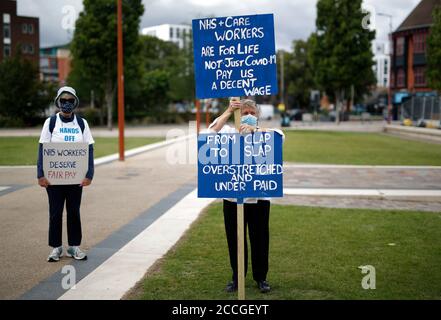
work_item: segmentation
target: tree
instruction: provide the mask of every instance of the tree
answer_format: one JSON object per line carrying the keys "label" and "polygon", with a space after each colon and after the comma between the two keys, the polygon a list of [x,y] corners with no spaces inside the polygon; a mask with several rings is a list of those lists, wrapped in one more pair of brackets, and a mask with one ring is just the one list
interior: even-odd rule
{"label": "tree", "polygon": [[312,72],[312,68],[309,56],[310,46],[309,41],[299,40],[294,40],[292,46],[292,52],[287,52],[284,57],[285,65],[285,82],[287,87],[288,101],[292,101],[295,106],[302,108],[308,107],[310,103],[310,91],[316,88]]}
{"label": "tree", "polygon": [[441,91],[441,6],[437,6],[433,13],[433,22],[428,39],[427,57],[428,59],[427,74],[429,85],[432,88],[436,90]]}
{"label": "tree", "polygon": [[[71,46],[74,68],[80,66],[87,79],[96,84],[97,88],[103,92],[104,99],[107,111],[107,125],[110,130],[112,127],[113,109],[113,105],[117,84],[117,23],[116,6],[117,2],[114,0],[83,0],[84,9],[76,22],[76,27]],[[128,83],[139,76],[137,67],[138,63],[140,45],[138,32],[140,20],[144,10],[141,0],[123,0],[123,32],[125,75],[125,79]]]}
{"label": "tree", "polygon": [[35,64],[18,55],[18,56],[3,60],[0,64],[0,116],[16,124],[25,124],[36,117],[40,117],[49,104],[53,97],[55,91],[54,87],[40,82],[39,77],[39,70]]}
{"label": "tree", "polygon": [[194,86],[192,60],[189,47],[180,49],[177,45],[171,42],[167,42],[151,36],[141,36],[140,65],[140,71],[142,75],[140,83],[141,85],[141,98],[142,104],[137,106],[138,110],[140,108],[145,112],[150,112],[164,110],[168,103],[172,101],[188,101],[193,99],[194,93]]}
{"label": "tree", "polygon": [[338,123],[341,102],[350,96],[352,89],[358,98],[368,91],[370,86],[375,83],[375,76],[372,68],[374,63],[371,43],[375,36],[375,32],[364,27],[362,22],[366,15],[362,11],[361,6],[362,0],[318,0],[317,5],[316,33],[311,37],[313,69],[316,82],[327,94],[335,99],[337,112],[336,119]]}

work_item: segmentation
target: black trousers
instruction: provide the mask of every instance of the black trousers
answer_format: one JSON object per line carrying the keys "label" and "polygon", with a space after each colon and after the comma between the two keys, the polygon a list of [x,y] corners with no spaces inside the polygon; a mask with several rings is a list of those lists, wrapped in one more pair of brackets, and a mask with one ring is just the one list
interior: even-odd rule
{"label": "black trousers", "polygon": [[[247,272],[248,258],[248,249],[246,233],[248,228],[249,237],[251,248],[251,252],[253,279],[256,281],[266,280],[268,269],[269,245],[269,223],[270,201],[264,200],[260,200],[255,204],[244,203],[244,220],[245,246],[244,250],[245,260],[245,276]],[[237,203],[224,200],[223,204],[224,220],[229,252],[230,263],[233,273],[232,279],[237,282],[237,269],[238,265],[237,258]]]}
{"label": "black trousers", "polygon": [[47,191],[49,202],[49,246],[54,247],[58,247],[62,245],[62,236],[63,214],[64,207],[66,204],[67,218],[67,228],[68,242],[69,246],[80,246],[82,238],[82,233],[80,215],[80,210],[82,191],[82,187],[78,185],[55,185],[53,186],[47,186]]}

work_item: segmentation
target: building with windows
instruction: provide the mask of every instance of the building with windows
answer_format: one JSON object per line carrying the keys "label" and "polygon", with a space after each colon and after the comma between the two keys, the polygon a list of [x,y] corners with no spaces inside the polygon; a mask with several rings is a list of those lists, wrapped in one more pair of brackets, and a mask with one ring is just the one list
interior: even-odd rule
{"label": "building with windows", "polygon": [[71,62],[72,60],[69,48],[69,44],[64,45],[40,48],[40,69],[41,79],[44,81],[56,82],[64,86],[71,70]]}
{"label": "building with windows", "polygon": [[1,37],[0,44],[0,62],[6,58],[14,56],[20,51],[21,51],[22,56],[34,62],[38,65],[39,61],[39,18],[33,17],[17,16],[17,2],[12,0],[0,0],[0,33]]}
{"label": "building with windows", "polygon": [[437,5],[441,5],[441,0],[422,0],[396,30],[392,35],[392,44],[393,48],[391,77],[391,88],[394,93],[400,92],[399,96],[402,96],[402,92],[406,91],[410,94],[428,92],[434,91],[428,85],[426,76],[427,60],[427,41],[431,25],[433,24],[432,17],[432,12]]}
{"label": "building with windows", "polygon": [[148,35],[156,37],[164,41],[169,41],[175,43],[181,49],[186,47],[191,35],[191,26],[187,25],[165,24],[144,28],[143,28],[141,32],[142,35]]}
{"label": "building with windows", "polygon": [[373,67],[377,82],[377,87],[385,88],[389,87],[390,65],[390,55],[385,53],[385,48],[383,43],[376,43],[375,48],[375,52],[374,59],[375,63]]}

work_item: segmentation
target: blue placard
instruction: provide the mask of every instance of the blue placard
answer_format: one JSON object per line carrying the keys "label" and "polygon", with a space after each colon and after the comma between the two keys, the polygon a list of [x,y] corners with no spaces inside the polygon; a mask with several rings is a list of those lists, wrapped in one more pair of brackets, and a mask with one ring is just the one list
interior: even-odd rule
{"label": "blue placard", "polygon": [[192,24],[196,89],[196,95],[198,99],[240,96],[273,95],[278,93],[276,57],[273,14],[195,19]]}
{"label": "blue placard", "polygon": [[283,197],[283,170],[282,147],[282,136],[275,132],[256,132],[258,133],[244,135],[238,134],[199,134],[198,139],[198,197],[205,198],[232,198],[241,199],[245,198],[278,197]]}

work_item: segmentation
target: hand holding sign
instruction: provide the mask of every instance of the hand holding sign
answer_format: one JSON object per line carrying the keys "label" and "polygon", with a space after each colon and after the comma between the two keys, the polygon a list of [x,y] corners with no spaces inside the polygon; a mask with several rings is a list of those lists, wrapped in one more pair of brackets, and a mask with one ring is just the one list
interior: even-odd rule
{"label": "hand holding sign", "polygon": [[239,130],[239,131],[241,134],[245,134],[254,133],[256,131],[256,127],[246,124],[241,124]]}
{"label": "hand holding sign", "polygon": [[234,114],[233,113],[237,110],[240,110],[241,106],[240,100],[237,98],[231,98],[230,101],[228,109],[229,109],[230,113]]}

